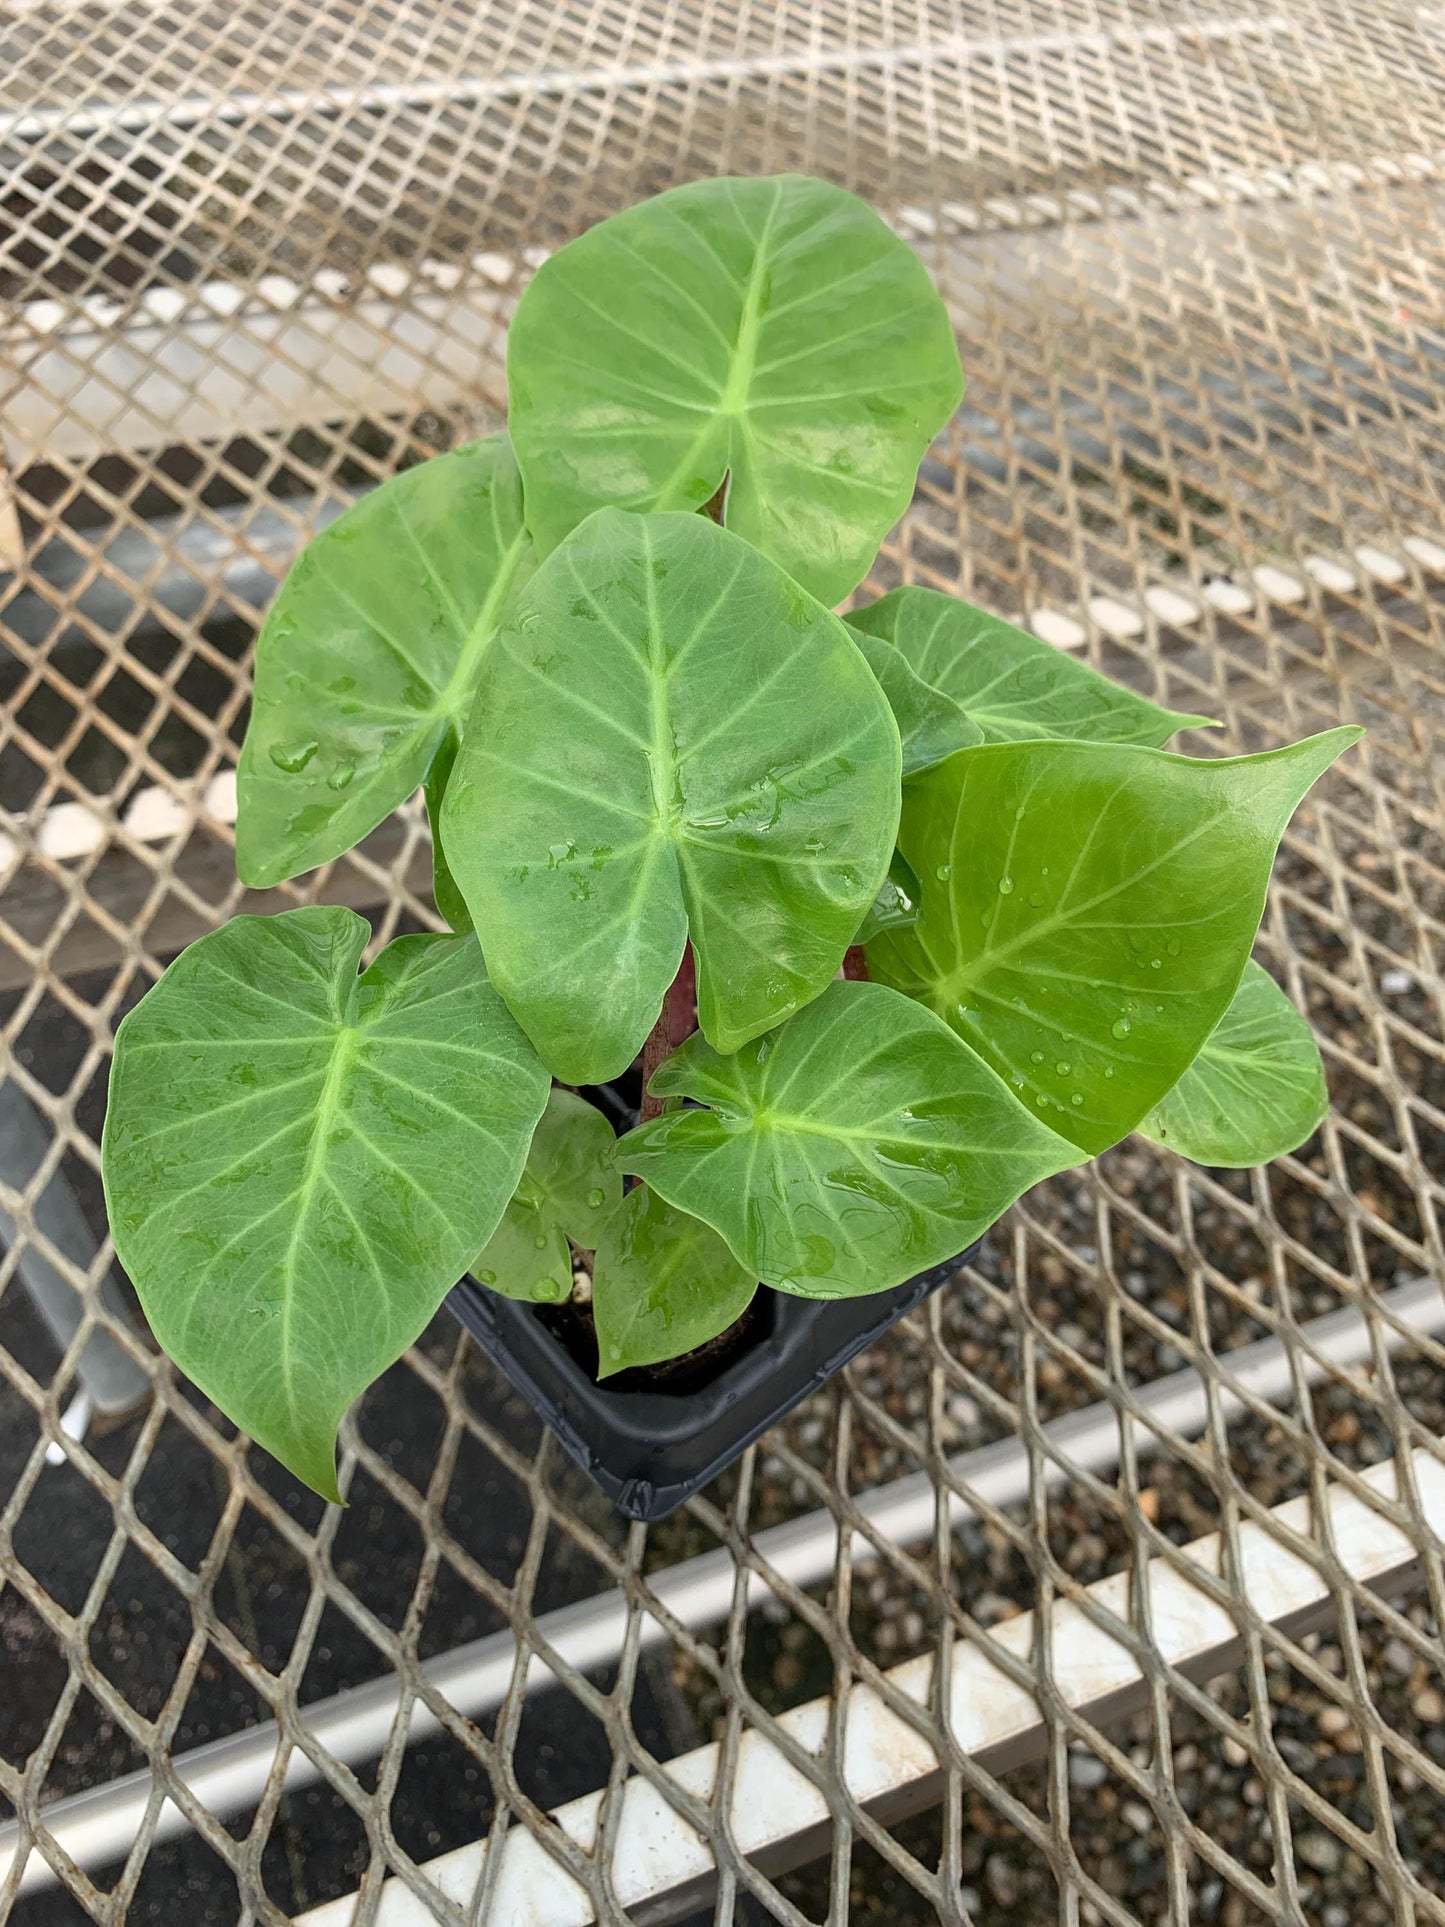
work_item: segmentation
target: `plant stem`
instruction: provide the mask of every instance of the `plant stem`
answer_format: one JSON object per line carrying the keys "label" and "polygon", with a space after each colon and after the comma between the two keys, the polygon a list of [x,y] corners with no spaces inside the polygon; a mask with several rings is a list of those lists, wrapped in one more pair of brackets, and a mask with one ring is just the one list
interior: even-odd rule
{"label": "plant stem", "polygon": [[666,1107],[666,1100],[649,1096],[647,1088],[654,1070],[697,1028],[695,963],[690,943],[685,948],[678,972],[664,999],[659,1018],[644,1043],[642,1059],[642,1093],[639,1116],[641,1123],[662,1114]]}
{"label": "plant stem", "polygon": [[855,945],[849,947],[845,953],[842,969],[844,978],[849,981],[869,981],[863,946]]}

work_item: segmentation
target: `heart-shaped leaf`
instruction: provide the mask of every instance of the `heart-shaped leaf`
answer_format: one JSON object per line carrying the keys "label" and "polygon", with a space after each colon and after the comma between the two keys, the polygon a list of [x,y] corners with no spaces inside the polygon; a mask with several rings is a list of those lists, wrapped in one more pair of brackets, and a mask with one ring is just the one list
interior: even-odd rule
{"label": "heart-shaped leaf", "polygon": [[969,604],[925,588],[910,586],[893,591],[846,619],[854,629],[893,644],[923,681],[959,703],[990,742],[1048,738],[1161,746],[1182,728],[1214,726],[1208,718],[1166,710],[1122,687],[1039,638]]}
{"label": "heart-shaped leaf", "polygon": [[922,912],[913,927],[884,933],[868,946],[869,974],[925,1001],[967,1039],[1051,1125],[1092,1154],[1127,1135],[1181,1076],[1229,1005],[1253,943],[1278,838],[1305,791],[1361,731],[1341,727],[1272,753],[1202,762],[1142,748],[1080,743],[1003,743],[964,751],[908,784],[898,843],[923,884]]}
{"label": "heart-shaped leaf", "polygon": [[728,480],[725,521],[828,605],[841,601],[863,578],[881,540],[909,504],[921,456],[960,400],[963,379],[948,313],[916,255],[862,202],[829,183],[791,175],[768,179],[711,179],[684,185],[606,220],[550,257],[520,299],[508,343],[509,423],[525,483],[529,524],[544,554],[599,505],[645,510],[698,509]]}
{"label": "heart-shaped leaf", "polygon": [[311,907],[268,918],[240,917],[188,948],[119,1027],[103,1144],[105,1188],[114,1240],[160,1343],[177,1364],[244,1430],[325,1497],[336,1499],[335,1431],[350,1402],[413,1341],[494,1228],[516,1186],[547,1092],[546,1072],[488,981],[475,939],[408,935],[389,945],[362,977],[356,974],[369,927],[348,909]]}
{"label": "heart-shaped leaf", "polygon": [[1078,1151],[1026,1111],[985,1063],[929,1011],[879,984],[839,982],[774,1033],[724,1058],[696,1036],[665,1061],[650,1081],[653,1094],[687,1097],[708,1108],[674,1111],[638,1127],[619,1140],[618,1161],[672,1203],[716,1228],[741,1263],[769,1285],[804,1297],[829,1298],[881,1291],[964,1250],[1030,1185],[1079,1161]]}
{"label": "heart-shaped leaf", "polygon": [[422,784],[447,735],[465,720],[481,665],[507,598],[532,567],[532,547],[523,529],[521,486],[509,444],[499,435],[437,457],[394,477],[356,504],[305,547],[280,589],[256,643],[254,706],[238,769],[237,866],[244,882],[262,888],[292,877],[348,851]]}
{"label": "heart-shaped leaf", "polygon": [[899,808],[900,740],[886,701],[844,625],[747,544],[698,515],[641,516],[606,510],[591,518],[538,569],[497,638],[442,811],[447,856],[485,943],[491,977],[560,1082],[597,1084],[621,1073],[643,1045],[690,934],[698,966],[699,1023],[724,1051],[777,1024],[829,982],[888,868]]}
{"label": "heart-shaped leaf", "polygon": [[1298,1148],[1318,1127],[1330,1106],[1323,1068],[1309,1025],[1268,973],[1251,959],[1225,1014],[1179,1081],[1160,1099],[1139,1128],[1142,1134],[1198,1163],[1216,1167],[1244,1168],[1262,1164]]}
{"label": "heart-shaped leaf", "polygon": [[724,1241],[705,1224],[668,1204],[647,1186],[632,1189],[605,1227],[595,1255],[592,1304],[599,1349],[599,1378],[632,1366],[655,1364],[696,1349],[728,1329],[743,1314],[757,1290],[757,1279],[736,1262]]}
{"label": "heart-shaped leaf", "polygon": [[984,741],[982,730],[953,699],[921,679],[898,648],[860,628],[855,632],[857,643],[888,700],[899,729],[905,778],[937,763],[958,750]]}
{"label": "heart-shaped leaf", "polygon": [[607,1119],[593,1106],[574,1094],[554,1087],[533,1138],[522,1179],[493,1236],[471,1269],[480,1283],[510,1298],[554,1303],[572,1290],[572,1267],[569,1239],[583,1249],[593,1250],[610,1215],[622,1199],[621,1177],[612,1159],[617,1137]]}

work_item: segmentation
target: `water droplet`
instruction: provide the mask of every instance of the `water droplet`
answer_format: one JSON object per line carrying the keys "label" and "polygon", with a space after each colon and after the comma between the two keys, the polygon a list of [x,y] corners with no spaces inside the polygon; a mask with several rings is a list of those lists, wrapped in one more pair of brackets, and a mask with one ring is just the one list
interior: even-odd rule
{"label": "water droplet", "polygon": [[1169,955],[1175,957],[1180,955],[1182,946],[1180,940],[1176,938],[1172,938],[1168,940],[1166,947]]}
{"label": "water droplet", "polygon": [[1001,895],[1007,896],[1012,894],[1015,887],[1012,879],[1006,876],[999,880],[998,890]]}
{"label": "water droplet", "polygon": [[1031,1063],[1039,1064],[1045,1061],[1045,1055],[1041,1050],[1036,1050],[1031,1053]]}
{"label": "water droplet", "polygon": [[944,864],[937,866],[935,873],[937,879],[941,881],[945,881],[951,876],[951,865]]}
{"label": "water droplet", "polygon": [[803,849],[806,854],[815,856],[821,853],[825,847],[824,839],[817,836],[811,836],[804,840]]}
{"label": "water droplet", "polygon": [[1047,1108],[1049,1101],[1046,1095],[1041,1093],[1035,1098],[1036,1106],[1041,1109]]}
{"label": "water droplet", "polygon": [[560,1301],[566,1294],[567,1287],[559,1281],[551,1278],[547,1278],[538,1281],[534,1287],[533,1295],[536,1302],[553,1303]]}
{"label": "water droplet", "polygon": [[1158,957],[1150,959],[1150,968],[1157,970],[1162,967],[1162,959]]}
{"label": "water droplet", "polygon": [[1056,1063],[1056,1071],[1059,1076],[1067,1076],[1070,1072],[1072,1067],[1069,1061],[1061,1060]]}
{"label": "water droplet", "polygon": [[1104,1074],[1105,1079],[1112,1079],[1116,1075],[1113,1066],[1105,1067]]}
{"label": "water droplet", "polygon": [[594,1208],[600,1207],[605,1202],[605,1191],[600,1187],[596,1187],[587,1192],[587,1203]]}
{"label": "water droplet", "polygon": [[490,1286],[496,1284],[496,1273],[489,1269],[481,1269],[476,1272],[477,1281],[486,1286]]}
{"label": "water droplet", "polygon": [[344,761],[337,764],[327,779],[327,787],[333,791],[343,791],[353,780],[355,773],[355,765],[348,761]]}
{"label": "water droplet", "polygon": [[1040,908],[1044,905],[1045,899],[1042,892],[1034,891],[1029,894],[1027,901],[1030,907],[1035,909]]}
{"label": "water droplet", "polygon": [[1132,1027],[1128,1018],[1121,1016],[1111,1025],[1111,1034],[1116,1039],[1123,1039],[1129,1035]]}
{"label": "water droplet", "polygon": [[537,1249],[545,1249],[548,1242],[546,1233],[541,1233],[536,1236],[534,1242]]}
{"label": "water droplet", "polygon": [[1074,1093],[1071,1097],[1071,1103],[1074,1107],[1078,1107],[1082,1106],[1084,1099],[1082,1093]]}
{"label": "water droplet", "polygon": [[274,765],[286,773],[301,773],[320,747],[316,741],[310,740],[297,744],[272,746],[269,755]]}

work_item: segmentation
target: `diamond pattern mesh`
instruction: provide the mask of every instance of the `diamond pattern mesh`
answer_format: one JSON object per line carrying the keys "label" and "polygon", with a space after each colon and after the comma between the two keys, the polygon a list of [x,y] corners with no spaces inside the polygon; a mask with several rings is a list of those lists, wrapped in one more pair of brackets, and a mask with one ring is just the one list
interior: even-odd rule
{"label": "diamond pattern mesh", "polygon": [[[1445,1176],[1445,636],[1444,15],[1400,0],[1283,0],[1266,11],[1197,0],[531,0],[179,6],[174,0],[22,0],[0,20],[0,568],[5,708],[0,743],[0,1010],[6,1086],[40,1123],[43,1155],[0,1175],[15,1235],[0,1270],[0,1799],[17,1827],[0,1912],[21,1922],[286,1919],[357,1888],[365,1921],[396,1873],[441,1921],[491,1918],[488,1887],[462,1906],[418,1869],[454,1846],[522,1827],[616,1920],[612,1799],[590,1855],[543,1817],[569,1797],[646,1774],[712,1843],[718,1921],[1404,1922],[1445,1920],[1445,1572],[1417,1484],[1386,1501],[1360,1471],[1441,1451],[1441,1319],[1399,1311],[1413,1281],[1445,1276],[1438,1215]],[[229,846],[249,647],[261,609],[305,534],[395,469],[499,422],[507,315],[542,251],[645,193],[702,173],[792,168],[825,173],[864,194],[920,249],[954,310],[970,388],[863,594],[909,580],[964,593],[1176,708],[1220,715],[1231,750],[1263,748],[1345,719],[1370,727],[1286,839],[1259,952],[1313,1019],[1328,1061],[1333,1115],[1303,1153],[1256,1174],[1203,1173],[1135,1142],[1032,1195],[964,1275],[672,1520],[646,1531],[613,1516],[444,1315],[344,1428],[349,1509],[325,1512],[153,1355],[110,1272],[96,1173],[113,1025],[183,943],[237,911],[326,899],[363,908],[378,940],[433,922],[425,816],[408,807],[342,862],[267,894],[239,888]],[[839,1736],[847,1694],[895,1664],[972,1640],[995,1650],[1038,1700],[1042,1756],[995,1772],[928,1708],[909,1714],[939,1768],[921,1815],[873,1814],[849,1791]],[[831,1694],[833,1738],[794,1762],[825,1796],[833,1828],[767,1874],[739,1858],[727,1800],[744,1736]],[[528,1692],[520,1661],[472,1719],[421,1669],[471,1640],[547,1641],[555,1608],[617,1588],[627,1631],[613,1660]],[[873,1529],[860,1560],[801,1590],[769,1561],[760,1532],[816,1510],[855,1526],[863,1494],[912,1474],[968,1509],[960,1529],[903,1544]],[[1144,1588],[1085,1589],[1220,1532],[1232,1670],[1210,1682],[1170,1663]],[[1048,1629],[1061,1602],[1090,1600],[1135,1654],[1142,1684],[1123,1720],[1087,1717]],[[77,1865],[45,1823],[52,1801],[145,1768],[153,1776],[124,1852]],[[1396,1520],[1419,1555],[1411,1586],[1392,1597],[1354,1575],[1323,1520],[1330,1481]],[[1272,1622],[1237,1577],[1250,1521],[1317,1569],[1330,1608],[1315,1625]],[[677,1562],[710,1552],[763,1575],[763,1608],[689,1630],[653,1592]],[[267,1719],[281,1738],[241,1811],[188,1791],[174,1761]],[[317,1738],[315,1708],[377,1678],[425,1713],[364,1760]],[[72,1438],[59,1427],[100,1333],[145,1395]],[[81,1293],[61,1341],[35,1308],[20,1269],[39,1256]],[[711,1801],[661,1780],[658,1763],[712,1738],[722,1747]],[[1197,1425],[1144,1414],[1150,1386],[1191,1367],[1204,1391]],[[1119,1413],[1113,1448],[1085,1463],[1056,1422],[1094,1406]],[[998,1503],[971,1450],[1018,1441],[1022,1495]],[[1267,1397],[1239,1379],[1229,1354],[1273,1338],[1285,1363]],[[1322,1356],[1314,1321],[1348,1309],[1363,1340],[1348,1363]],[[94,1235],[62,1239],[44,1205],[61,1179]],[[1031,1657],[1010,1660],[995,1631],[1032,1611]],[[1304,1495],[1316,1528],[1293,1536],[1269,1508]]]}

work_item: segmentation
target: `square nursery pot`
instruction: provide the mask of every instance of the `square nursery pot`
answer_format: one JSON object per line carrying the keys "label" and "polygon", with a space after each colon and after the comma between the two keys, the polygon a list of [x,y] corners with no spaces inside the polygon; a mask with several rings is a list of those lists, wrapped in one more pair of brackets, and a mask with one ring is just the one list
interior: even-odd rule
{"label": "square nursery pot", "polygon": [[534,1305],[506,1299],[466,1278],[450,1293],[446,1303],[622,1513],[637,1520],[659,1520],[735,1460],[752,1443],[896,1321],[945,1283],[979,1248],[967,1252],[890,1290],[854,1299],[817,1302],[762,1289],[732,1332],[672,1366],[622,1372],[601,1385],[595,1380],[596,1350],[590,1321],[569,1305]]}

